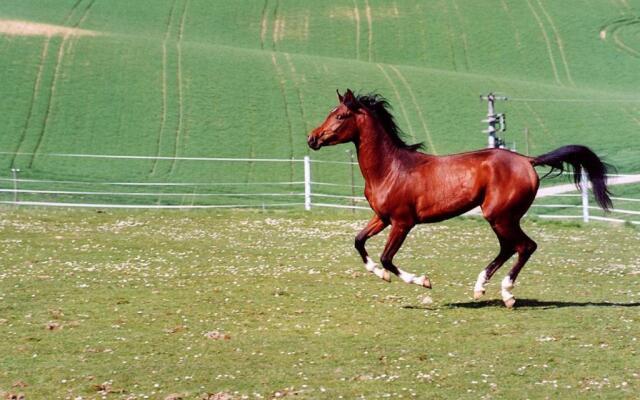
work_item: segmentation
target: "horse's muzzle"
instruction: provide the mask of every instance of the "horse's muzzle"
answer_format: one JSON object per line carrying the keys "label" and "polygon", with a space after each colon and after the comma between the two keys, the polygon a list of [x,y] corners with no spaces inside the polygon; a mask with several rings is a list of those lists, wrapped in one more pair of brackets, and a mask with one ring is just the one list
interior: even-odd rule
{"label": "horse's muzzle", "polygon": [[317,137],[313,136],[309,136],[307,141],[308,145],[311,149],[316,150],[320,149],[321,145],[321,144]]}

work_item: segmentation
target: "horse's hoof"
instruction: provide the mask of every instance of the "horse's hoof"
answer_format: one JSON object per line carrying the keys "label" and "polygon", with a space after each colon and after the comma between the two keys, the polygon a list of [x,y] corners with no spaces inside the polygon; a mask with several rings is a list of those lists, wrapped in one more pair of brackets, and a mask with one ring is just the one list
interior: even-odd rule
{"label": "horse's hoof", "polygon": [[382,275],[382,279],[387,282],[391,282],[391,276],[389,271],[385,270],[384,270]]}
{"label": "horse's hoof", "polygon": [[425,276],[424,280],[422,285],[423,285],[424,288],[431,289],[432,287],[432,286],[431,282],[429,278]]}
{"label": "horse's hoof", "polygon": [[485,293],[485,291],[483,290],[481,291],[474,291],[474,295],[473,296],[474,300],[479,300]]}
{"label": "horse's hoof", "polygon": [[516,302],[516,299],[513,297],[503,301],[505,305],[508,309],[509,309],[513,308]]}

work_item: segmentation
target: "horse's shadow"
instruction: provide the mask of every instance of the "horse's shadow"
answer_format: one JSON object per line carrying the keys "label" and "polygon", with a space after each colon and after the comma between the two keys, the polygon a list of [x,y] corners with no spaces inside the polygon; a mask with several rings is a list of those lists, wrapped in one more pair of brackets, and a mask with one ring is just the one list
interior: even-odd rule
{"label": "horse's shadow", "polygon": [[[547,309],[573,307],[640,307],[640,302],[621,303],[617,302],[593,302],[589,301],[585,302],[567,301],[548,301],[542,300],[521,298],[516,300],[514,308],[534,308]],[[444,306],[454,308],[467,308],[471,309],[486,308],[503,308],[504,304],[501,300],[495,299],[494,300],[472,301],[466,302],[450,303],[444,304]]]}

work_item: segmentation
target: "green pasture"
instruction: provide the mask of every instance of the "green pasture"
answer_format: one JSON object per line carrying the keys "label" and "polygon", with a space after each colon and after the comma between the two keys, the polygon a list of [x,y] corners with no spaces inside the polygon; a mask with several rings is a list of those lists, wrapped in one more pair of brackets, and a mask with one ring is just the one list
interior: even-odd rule
{"label": "green pasture", "polygon": [[[158,0],[3,0],[0,4],[0,191],[0,202],[13,200],[11,168],[19,168],[19,189],[68,193],[20,193],[19,200],[132,204],[246,204],[254,210],[174,212],[0,208],[0,397],[24,393],[27,399],[95,399],[386,398],[634,398],[640,390],[639,331],[640,283],[639,232],[636,226],[551,222],[531,217],[523,225],[540,246],[515,286],[516,309],[506,310],[499,299],[498,279],[491,283],[485,299],[475,302],[470,298],[476,275],[497,253],[497,242],[485,221],[469,217],[415,228],[396,260],[407,271],[429,274],[435,286],[430,292],[395,280],[389,285],[366,273],[353,247],[353,236],[367,223],[368,212],[303,212],[301,207],[264,211],[270,205],[302,201],[303,156],[312,156],[313,193],[351,195],[352,173],[348,161],[347,145],[310,152],[305,137],[336,104],[335,90],[377,91],[387,97],[409,142],[424,141],[428,153],[444,154],[484,148],[486,104],[477,97],[492,90],[511,98],[496,107],[507,114],[507,141],[523,154],[536,155],[573,142],[590,146],[621,173],[640,173],[640,2],[636,0],[436,0],[262,1]],[[180,157],[294,159],[286,162],[246,162],[191,160]],[[611,188],[615,197],[638,198],[637,184]],[[70,157],[59,154],[143,156],[138,159]],[[615,207],[640,213],[638,202],[613,200]],[[384,241],[382,234],[368,243],[373,256],[381,252]],[[549,214],[580,214],[576,207],[545,210]],[[362,179],[354,169],[355,195],[361,195]],[[570,206],[581,204],[577,196],[560,199]],[[537,205],[558,204],[558,198],[544,198]],[[60,27],[79,29],[78,34],[58,33]],[[36,26],[50,33],[26,34]]]}
{"label": "green pasture", "polygon": [[[27,399],[220,399],[299,398],[303,399],[406,398],[464,399],[545,398],[634,398],[640,389],[639,330],[640,285],[637,228],[623,225],[555,223],[526,219],[525,228],[540,247],[520,276],[514,291],[518,301],[514,310],[505,309],[499,299],[499,281],[506,272],[506,266],[489,285],[485,299],[475,302],[470,298],[476,275],[497,252],[497,243],[488,225],[480,219],[456,219],[442,224],[418,226],[395,260],[407,271],[430,274],[435,289],[429,291],[394,280],[389,285],[365,271],[352,245],[354,235],[367,222],[368,213],[276,212],[106,212],[3,208],[0,232],[0,393],[8,396],[23,393]],[[377,257],[385,241],[382,234],[369,242],[369,251]]]}
{"label": "green pasture", "polygon": [[[52,35],[0,34],[0,74],[4,91],[0,99],[0,177],[9,178],[9,168],[19,168],[22,179],[103,182],[227,182],[242,183],[300,181],[303,172],[297,163],[233,163],[162,159],[152,157],[230,157],[299,159],[310,154],[317,160],[348,161],[345,145],[311,154],[305,143],[306,133],[319,123],[336,103],[335,88],[380,92],[388,98],[409,141],[425,141],[427,152],[443,154],[483,148],[487,138],[481,133],[486,107],[477,96],[494,90],[513,99],[497,106],[508,118],[507,140],[521,152],[536,155],[568,143],[588,144],[623,172],[639,172],[640,88],[639,5],[638,1],[462,1],[370,0],[307,2],[275,0],[234,2],[195,0],[134,1],[72,0],[63,1],[7,0],[0,3],[0,18],[89,30],[93,35]],[[314,176],[318,181],[349,182],[349,170],[339,165],[318,167]],[[54,153],[144,156],[152,159],[103,159],[54,157]],[[241,189],[231,187],[210,189],[229,193],[260,192],[263,188],[253,186]],[[183,201],[156,197],[151,201],[174,204]],[[276,187],[271,192],[288,193],[290,188]],[[191,193],[208,193],[205,189],[191,187]],[[132,196],[118,201],[135,203],[138,199]],[[39,188],[61,190],[54,183]],[[223,200],[207,198],[202,203],[215,203]],[[2,180],[2,189],[12,184]]]}

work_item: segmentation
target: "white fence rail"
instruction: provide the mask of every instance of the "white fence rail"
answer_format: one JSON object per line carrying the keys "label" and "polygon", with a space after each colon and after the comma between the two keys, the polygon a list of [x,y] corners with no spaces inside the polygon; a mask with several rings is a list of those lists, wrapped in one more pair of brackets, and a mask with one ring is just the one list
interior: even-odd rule
{"label": "white fence rail", "polygon": [[[360,178],[357,183],[353,177],[356,163],[349,161],[336,161],[314,160],[307,156],[301,159],[236,158],[208,157],[179,157],[180,160],[219,163],[251,163],[255,164],[288,163],[301,169],[302,180],[288,180],[277,175],[273,181],[251,182],[155,182],[93,181],[73,179],[51,179],[21,178],[19,170],[8,170],[6,176],[0,176],[0,204],[31,206],[108,208],[163,209],[259,208],[276,207],[302,207],[308,211],[314,208],[369,209],[366,199],[355,193],[362,193],[363,185]],[[599,208],[591,205],[583,175],[582,193],[556,193],[549,191],[545,197],[553,198],[555,202],[550,204],[536,201],[528,214],[550,219],[580,219],[587,223],[591,220],[640,224],[640,198],[624,197],[612,197],[616,206],[609,214],[597,215],[592,212]],[[314,167],[324,164],[351,170],[351,182],[324,182],[314,180]],[[116,160],[174,160],[170,157],[73,154],[54,153],[40,156],[66,158],[87,158],[109,162]],[[579,197],[581,204],[574,204]],[[573,214],[573,210],[582,212]]]}

